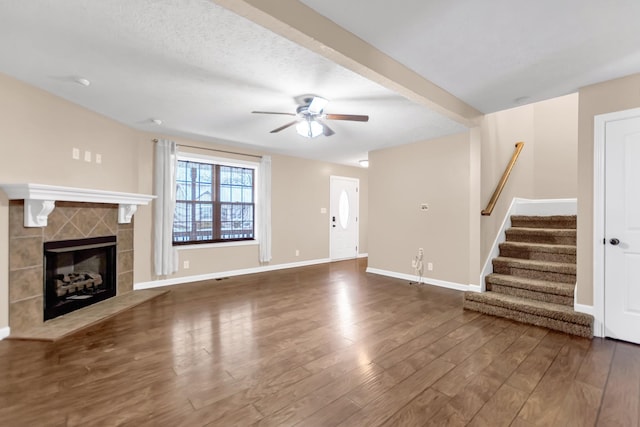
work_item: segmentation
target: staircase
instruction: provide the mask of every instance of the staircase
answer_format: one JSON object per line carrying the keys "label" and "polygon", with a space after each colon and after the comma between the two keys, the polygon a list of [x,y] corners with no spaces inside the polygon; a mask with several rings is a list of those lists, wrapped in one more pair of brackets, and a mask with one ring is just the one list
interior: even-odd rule
{"label": "staircase", "polygon": [[486,293],[465,292],[463,308],[548,328],[583,337],[592,337],[593,329],[593,316],[573,311],[576,276],[576,216],[511,216],[512,227],[506,231],[506,241],[499,246],[500,250],[499,256],[493,259],[493,273],[485,277]]}

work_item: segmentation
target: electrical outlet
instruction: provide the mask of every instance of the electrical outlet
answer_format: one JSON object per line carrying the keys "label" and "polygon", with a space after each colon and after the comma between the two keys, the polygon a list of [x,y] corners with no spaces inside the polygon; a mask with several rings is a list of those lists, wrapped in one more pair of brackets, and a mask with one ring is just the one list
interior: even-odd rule
{"label": "electrical outlet", "polygon": [[185,269],[189,269],[190,267],[190,261],[186,260],[184,261],[183,262],[183,268]]}
{"label": "electrical outlet", "polygon": [[295,255],[297,258],[300,254],[300,251],[297,249],[296,248]]}
{"label": "electrical outlet", "polygon": [[102,158],[101,154],[97,153],[96,153],[95,157],[95,161],[97,164],[101,164],[102,162]]}
{"label": "electrical outlet", "polygon": [[433,263],[429,262],[427,265],[428,272],[429,271],[433,271]]}
{"label": "electrical outlet", "polygon": [[79,148],[73,148],[72,151],[72,159],[77,160],[81,159],[80,158],[80,152]]}

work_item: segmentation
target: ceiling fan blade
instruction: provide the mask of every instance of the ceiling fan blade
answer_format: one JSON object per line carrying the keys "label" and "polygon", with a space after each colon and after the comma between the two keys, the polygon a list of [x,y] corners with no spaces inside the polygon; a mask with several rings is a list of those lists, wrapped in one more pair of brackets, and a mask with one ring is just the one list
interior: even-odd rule
{"label": "ceiling fan blade", "polygon": [[298,120],[296,120],[270,131],[270,133],[276,133],[281,131],[285,129],[298,123]]}
{"label": "ceiling fan blade", "polygon": [[250,113],[259,114],[272,114],[283,115],[296,116],[296,114],[292,113],[276,112],[258,111],[253,111]]}
{"label": "ceiling fan blade", "polygon": [[315,120],[322,125],[323,129],[323,135],[328,137],[336,133],[328,126],[325,123],[318,120]]}
{"label": "ceiling fan blade", "polygon": [[359,115],[339,114],[327,114],[323,117],[328,120],[342,120],[353,121],[368,122],[369,118],[369,116],[365,115]]}

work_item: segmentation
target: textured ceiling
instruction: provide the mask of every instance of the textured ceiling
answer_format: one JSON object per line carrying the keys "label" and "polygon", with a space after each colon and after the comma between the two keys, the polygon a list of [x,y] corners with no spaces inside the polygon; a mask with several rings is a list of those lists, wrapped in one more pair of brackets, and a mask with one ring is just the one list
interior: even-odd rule
{"label": "textured ceiling", "polygon": [[583,86],[640,72],[640,0],[597,1],[593,0],[458,0],[454,1],[436,0],[300,0],[305,4],[480,111],[487,113],[514,107],[519,104],[542,100],[574,92]]}
{"label": "textured ceiling", "polygon": [[[422,140],[462,131],[465,127],[405,98],[206,0],[75,0],[55,1],[35,0],[16,2],[5,0],[0,2],[0,71],[138,129],[207,141],[217,141],[290,155],[355,165],[373,149]],[[336,135],[309,140],[298,136],[293,127],[274,135],[268,132],[291,120],[286,116],[252,115],[251,110],[295,112],[297,96],[315,93],[330,100],[325,112],[370,115],[369,123],[328,121]],[[84,87],[74,82],[75,77],[89,78],[91,86]],[[163,119],[163,125],[159,127],[150,122],[152,118]]]}
{"label": "textured ceiling", "polygon": [[[36,0],[20,1],[0,0],[0,71],[135,128],[156,133],[255,148],[264,151],[355,165],[371,150],[428,139],[465,130],[474,111],[491,112],[576,91],[581,86],[640,72],[640,2],[636,0],[597,1],[593,0],[493,0],[479,1],[410,0],[212,0]],[[336,135],[308,140],[297,135],[292,127],[274,135],[268,132],[290,121],[288,116],[251,115],[252,110],[294,112],[300,95],[313,94],[329,98],[328,113],[369,114],[370,123],[329,121]],[[285,38],[217,5],[216,1],[289,38]],[[86,88],[73,81],[80,76],[92,81]],[[449,92],[434,93],[432,82]],[[163,126],[153,125],[151,118],[163,119]],[[384,54],[398,62],[390,65]],[[465,117],[458,112],[474,110]]]}

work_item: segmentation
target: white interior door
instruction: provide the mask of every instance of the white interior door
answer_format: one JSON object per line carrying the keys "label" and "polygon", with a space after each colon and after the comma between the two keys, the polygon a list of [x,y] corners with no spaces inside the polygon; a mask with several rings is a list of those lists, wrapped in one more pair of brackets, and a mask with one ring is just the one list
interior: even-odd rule
{"label": "white interior door", "polygon": [[640,116],[627,119],[607,122],[605,132],[605,241],[604,263],[605,273],[605,335],[611,337],[640,344]]}
{"label": "white interior door", "polygon": [[353,258],[357,257],[358,251],[358,226],[359,204],[359,180],[354,178],[331,176],[330,181],[330,259],[335,260]]}

